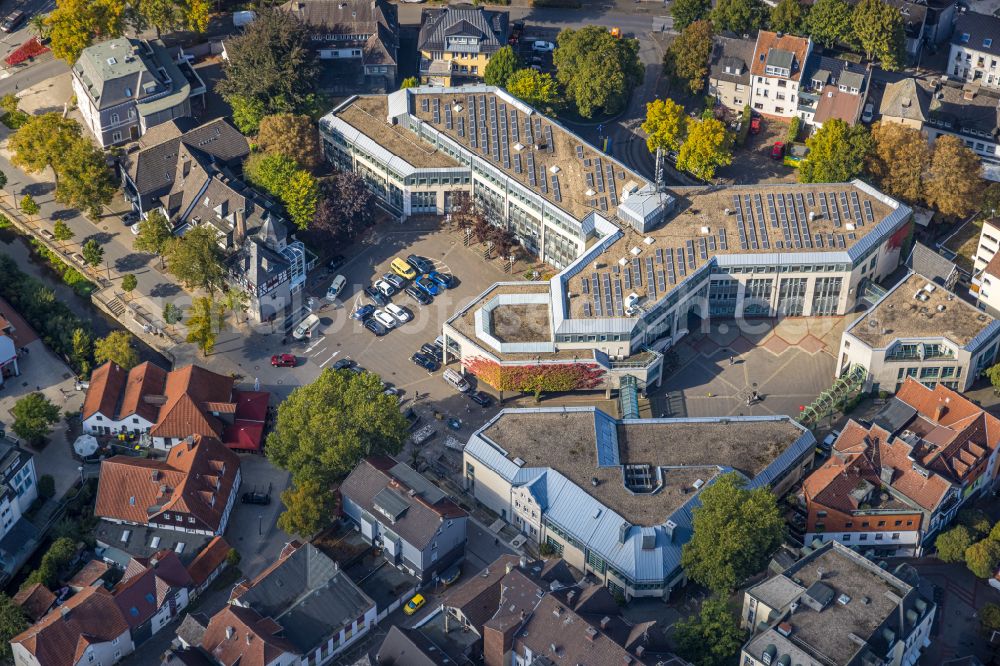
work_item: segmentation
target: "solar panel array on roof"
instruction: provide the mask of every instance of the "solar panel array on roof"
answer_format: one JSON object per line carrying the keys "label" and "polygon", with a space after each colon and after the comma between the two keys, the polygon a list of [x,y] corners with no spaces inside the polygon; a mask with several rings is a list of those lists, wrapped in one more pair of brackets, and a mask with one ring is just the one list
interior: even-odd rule
{"label": "solar panel array on roof", "polygon": [[873,222],[874,220],[871,204],[869,200],[865,200],[864,203],[865,216],[868,222]]}
{"label": "solar panel array on roof", "polygon": [[536,143],[540,143],[543,139],[542,124],[540,118],[536,116],[534,120],[534,135]]}
{"label": "solar panel array on roof", "polygon": [[799,224],[803,244],[807,249],[812,247],[808,217],[805,210],[804,196],[800,193],[794,194],[795,204],[795,208],[797,213]]}
{"label": "solar panel array on roof", "polygon": [[864,220],[861,214],[860,202],[856,192],[852,191],[850,194],[852,211],[857,224],[859,227],[864,226]]}
{"label": "solar panel array on roof", "polygon": [[478,122],[480,133],[480,149],[483,154],[489,154],[488,134],[489,130],[487,122],[486,103],[486,96],[478,98],[479,113]]}
{"label": "solar panel array on roof", "polygon": [[534,154],[528,151],[527,156],[527,168],[529,183],[532,187],[536,186],[537,181],[536,178],[536,174],[534,158]]}
{"label": "solar panel array on roof", "polygon": [[472,95],[467,98],[467,107],[469,126],[469,141],[472,148],[478,148],[478,129],[476,119],[475,99]]}
{"label": "solar panel array on roof", "polygon": [[461,116],[458,119],[457,131],[460,138],[465,138],[465,118]]}
{"label": "solar panel array on roof", "polygon": [[607,199],[605,198],[600,198],[598,201],[600,209],[605,212],[608,210],[608,206]]}
{"label": "solar panel array on roof", "polygon": [[546,177],[545,173],[545,169],[544,165],[540,164],[538,166],[539,176],[537,180],[540,190],[544,193],[548,194],[548,186]]}
{"label": "solar panel array on roof", "polygon": [[518,118],[516,109],[510,109],[510,124],[511,138],[514,143],[519,143],[519,137]]}
{"label": "solar panel array on roof", "polygon": [[544,128],[544,132],[546,144],[546,148],[548,153],[554,153],[554,143],[551,126],[546,124]]}
{"label": "solar panel array on roof", "polygon": [[[765,220],[763,209],[763,202],[759,192],[753,195],[753,205],[755,222],[759,231],[761,246],[765,249],[770,249],[770,241]],[[749,209],[749,201],[747,205]]]}
{"label": "solar panel array on roof", "polygon": [[589,286],[590,284],[588,280],[583,278],[582,283],[582,288],[583,294],[589,294],[590,290]]}
{"label": "solar panel array on roof", "polygon": [[642,285],[642,278],[641,265],[640,261],[638,257],[634,257],[632,260],[632,269],[635,283],[638,287]]}
{"label": "solar panel array on roof", "polygon": [[725,228],[720,228],[718,232],[719,238],[719,245],[721,251],[728,251],[728,246]]}
{"label": "solar panel array on roof", "polygon": [[591,293],[594,307],[594,311],[597,316],[602,316],[602,309],[600,295],[600,287],[598,275],[596,272],[591,275]]}
{"label": "solar panel array on roof", "polygon": [[505,169],[509,169],[511,165],[510,162],[510,139],[507,121],[506,105],[501,105],[498,113],[499,125],[499,132],[501,139],[500,145],[501,159]]}
{"label": "solar panel array on roof", "polygon": [[445,126],[447,130],[451,130],[453,127],[452,110],[451,105],[446,105],[444,110],[445,112]]}
{"label": "solar panel array on roof", "polygon": [[737,221],[737,225],[741,249],[746,250],[748,249],[748,244],[745,225],[739,197],[738,195],[732,195],[733,203]]}
{"label": "solar panel array on roof", "polygon": [[433,124],[440,124],[440,99],[436,97],[433,100]]}
{"label": "solar panel array on roof", "polygon": [[425,97],[426,98],[421,98],[421,111],[425,113],[427,113],[429,109],[430,100],[429,99]]}
{"label": "solar panel array on roof", "polygon": [[626,265],[622,272],[623,276],[624,286],[627,289],[632,289],[631,278],[631,272],[629,266]]}
{"label": "solar panel array on roof", "polygon": [[676,275],[674,265],[673,257],[672,253],[667,253],[665,260],[667,279],[671,285],[676,284]]}
{"label": "solar panel array on roof", "polygon": [[845,239],[843,234],[837,234],[836,239],[837,247],[842,249],[846,247]]}
{"label": "solar panel array on roof", "polygon": [[602,169],[602,161],[599,159],[595,159],[595,170],[594,174],[596,181],[597,186],[597,190],[600,194],[605,192],[605,186],[604,177]]}
{"label": "solar panel array on roof", "polygon": [[646,271],[645,278],[650,298],[656,298],[656,293],[654,277],[653,261],[651,257],[645,257],[645,267]]}
{"label": "solar panel array on roof", "polygon": [[815,200],[814,193],[810,191],[807,194],[808,205],[811,207],[815,207]]}
{"label": "solar panel array on roof", "polygon": [[695,261],[695,255],[694,244],[692,240],[686,240],[685,243],[686,255],[688,268],[692,271],[694,271],[696,266]]}
{"label": "solar panel array on roof", "polygon": [[582,146],[578,145],[575,148],[575,150],[577,158],[582,160],[584,157],[584,150]]}
{"label": "solar panel array on roof", "polygon": [[499,130],[497,116],[497,112],[496,97],[490,96],[488,102],[488,112],[489,128],[491,143],[491,152],[494,163],[500,161],[499,134]]}
{"label": "solar panel array on roof", "polygon": [[823,234],[819,233],[814,233],[814,243],[817,248],[824,248],[823,238]]}
{"label": "solar panel array on roof", "polygon": [[594,180],[593,174],[589,172],[585,172],[585,178],[587,185],[588,189],[593,189],[595,183]]}
{"label": "solar panel array on roof", "polygon": [[702,237],[698,239],[699,249],[699,255],[702,261],[706,261],[708,258],[708,247],[706,238]]}
{"label": "solar panel array on roof", "polygon": [[515,153],[513,156],[514,169],[516,174],[522,174],[522,163],[520,154]]}
{"label": "solar panel array on roof", "polygon": [[584,316],[588,317],[592,316],[592,313],[591,304],[587,302],[583,302],[583,312]]}
{"label": "solar panel array on roof", "polygon": [[558,202],[561,202],[562,199],[558,176],[555,174],[551,174],[551,179],[553,194],[554,199]]}

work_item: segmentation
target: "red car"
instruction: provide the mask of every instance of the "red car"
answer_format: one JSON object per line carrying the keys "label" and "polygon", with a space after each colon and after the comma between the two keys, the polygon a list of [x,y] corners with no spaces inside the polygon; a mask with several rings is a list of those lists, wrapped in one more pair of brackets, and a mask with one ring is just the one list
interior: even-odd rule
{"label": "red car", "polygon": [[784,143],[778,140],[773,146],[771,152],[771,158],[777,160],[782,160],[784,155]]}
{"label": "red car", "polygon": [[752,117],[750,125],[750,132],[753,134],[757,134],[761,131],[762,127],[762,119],[758,116],[754,116],[756,117]]}
{"label": "red car", "polygon": [[271,365],[275,367],[295,367],[297,360],[295,356],[291,354],[276,354],[271,357]]}

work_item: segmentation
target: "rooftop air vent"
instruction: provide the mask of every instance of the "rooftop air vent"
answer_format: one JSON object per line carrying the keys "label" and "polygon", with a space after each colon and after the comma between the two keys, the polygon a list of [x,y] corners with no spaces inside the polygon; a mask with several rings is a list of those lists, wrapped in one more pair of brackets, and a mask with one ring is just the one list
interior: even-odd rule
{"label": "rooftop air vent", "polygon": [[706,226],[702,226],[701,228],[700,226],[700,233],[703,235],[709,235],[711,232],[710,227]]}
{"label": "rooftop air vent", "polygon": [[652,245],[655,241],[656,240],[652,237],[650,236],[646,236],[643,241],[647,246]]}
{"label": "rooftop air vent", "polygon": [[841,594],[837,599],[838,604],[845,606],[850,603],[851,599],[847,594]]}
{"label": "rooftop air vent", "polygon": [[637,256],[641,253],[641,249],[637,246],[631,248],[630,252],[633,256]]}
{"label": "rooftop air vent", "polygon": [[556,174],[560,172],[560,167],[556,166],[558,165],[552,165],[549,170],[552,174]]}
{"label": "rooftop air vent", "polygon": [[516,466],[521,467],[525,464],[525,461],[518,457],[515,457],[512,462],[516,465]]}
{"label": "rooftop air vent", "polygon": [[849,231],[854,231],[855,229],[855,224],[853,223],[846,223],[845,228]]}

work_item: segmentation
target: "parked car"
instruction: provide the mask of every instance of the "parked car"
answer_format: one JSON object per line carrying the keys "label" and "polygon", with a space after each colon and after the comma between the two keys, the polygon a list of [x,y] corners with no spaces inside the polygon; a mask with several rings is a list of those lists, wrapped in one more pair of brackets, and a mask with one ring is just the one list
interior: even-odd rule
{"label": "parked car", "polygon": [[449,274],[440,273],[436,271],[428,272],[427,277],[431,279],[444,289],[451,289],[455,284],[455,280],[453,276]]}
{"label": "parked car", "polygon": [[393,259],[390,265],[391,270],[407,280],[417,277],[417,272],[412,265],[405,260],[399,257]]}
{"label": "parked car", "polygon": [[825,437],[820,444],[820,448],[825,452],[829,452],[840,434],[840,431],[834,430]]}
{"label": "parked car", "polygon": [[430,343],[426,343],[421,346],[420,350],[421,352],[435,357],[436,358],[440,358],[442,349],[440,346]]}
{"label": "parked car", "polygon": [[345,263],[346,259],[343,255],[337,254],[328,261],[327,265],[330,270],[337,270]]}
{"label": "parked car", "polygon": [[434,358],[426,354],[418,352],[411,355],[411,361],[430,372],[436,371],[440,366],[439,362]]}
{"label": "parked car", "polygon": [[334,363],[332,367],[334,370],[349,369],[356,364],[352,359],[348,358],[344,358],[339,360]]}
{"label": "parked car", "polygon": [[427,273],[434,270],[434,264],[430,260],[415,254],[412,254],[407,257],[406,261],[419,273]]}
{"label": "parked car", "polygon": [[13,32],[26,20],[26,13],[20,10],[15,10],[6,16],[0,24],[0,30],[7,33]]}
{"label": "parked car", "polygon": [[861,119],[861,121],[866,124],[871,122],[873,118],[874,110],[873,103],[869,103],[865,105]]}
{"label": "parked car", "polygon": [[388,330],[395,328],[398,322],[391,314],[382,309],[377,309],[373,314],[373,318],[383,325]]}
{"label": "parked car", "polygon": [[326,293],[325,297],[327,301],[335,301],[344,288],[347,280],[345,276],[338,274],[331,283]]}
{"label": "parked car", "polygon": [[78,253],[74,253],[70,256],[73,260],[82,266],[86,266],[86,260],[82,254]]}
{"label": "parked car", "polygon": [[54,234],[46,229],[42,229],[40,232],[41,235],[48,240],[53,241],[54,239]]}
{"label": "parked car", "polygon": [[397,290],[393,285],[383,279],[379,279],[374,284],[375,288],[383,295],[387,298],[389,298],[395,294]]}
{"label": "parked car", "polygon": [[369,318],[375,310],[374,306],[369,304],[365,304],[353,311],[350,316],[353,319],[359,321],[363,321]]}
{"label": "parked car", "polygon": [[539,40],[533,42],[532,46],[532,50],[539,52],[549,52],[554,51],[556,45],[551,42]]}
{"label": "parked car", "polygon": [[427,305],[431,303],[433,299],[430,296],[414,286],[409,286],[404,291],[405,293],[421,305]]}
{"label": "parked car", "polygon": [[465,393],[471,390],[471,386],[464,376],[460,373],[452,368],[449,368],[444,371],[443,377],[447,383],[448,383],[459,392]]}
{"label": "parked car", "polygon": [[440,293],[441,289],[439,285],[427,275],[424,275],[415,280],[414,285],[429,296],[436,296]]}
{"label": "parked car", "polygon": [[413,316],[409,311],[393,303],[390,303],[385,306],[385,310],[395,318],[400,324],[405,323],[411,320]]}
{"label": "parked car", "polygon": [[772,159],[777,160],[782,160],[784,156],[784,143],[780,141],[776,141],[772,147],[770,155]]}
{"label": "parked car", "polygon": [[314,333],[317,329],[320,323],[320,318],[315,314],[310,314],[297,325],[292,334],[295,339],[300,340],[311,338]]}
{"label": "parked car", "polygon": [[274,367],[295,367],[297,362],[295,355],[284,353],[282,354],[278,354],[272,355],[270,363]]}
{"label": "parked car", "polygon": [[388,329],[380,322],[373,317],[364,320],[364,327],[377,336],[383,336],[388,333]]}
{"label": "parked car", "polygon": [[404,607],[404,613],[407,615],[412,615],[423,606],[426,604],[426,599],[421,594],[417,594],[410,599]]}
{"label": "parked car", "polygon": [[755,134],[761,133],[762,125],[762,118],[759,116],[755,116],[751,118],[750,129],[750,133]]}
{"label": "parked car", "polygon": [[484,408],[488,407],[493,403],[489,395],[482,391],[475,391],[468,394],[469,399]]}
{"label": "parked car", "polygon": [[382,280],[390,284],[398,291],[406,287],[406,280],[397,274],[390,272],[388,272],[383,275]]}
{"label": "parked car", "polygon": [[129,227],[135,224],[139,221],[139,215],[137,212],[133,211],[126,214],[122,217],[123,224],[127,227]]}
{"label": "parked car", "polygon": [[271,499],[269,493],[258,492],[254,490],[243,493],[240,501],[245,504],[260,505],[266,506],[270,504]]}
{"label": "parked car", "polygon": [[365,294],[378,306],[385,306],[389,301],[389,299],[373,286],[369,286],[364,289]]}

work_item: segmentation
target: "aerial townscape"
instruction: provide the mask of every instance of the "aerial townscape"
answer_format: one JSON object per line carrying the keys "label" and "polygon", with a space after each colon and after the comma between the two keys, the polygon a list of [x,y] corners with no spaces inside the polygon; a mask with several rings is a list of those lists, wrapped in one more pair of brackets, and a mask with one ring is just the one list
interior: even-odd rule
{"label": "aerial townscape", "polygon": [[0,666],[1000,666],[1000,0],[6,0],[0,14]]}

